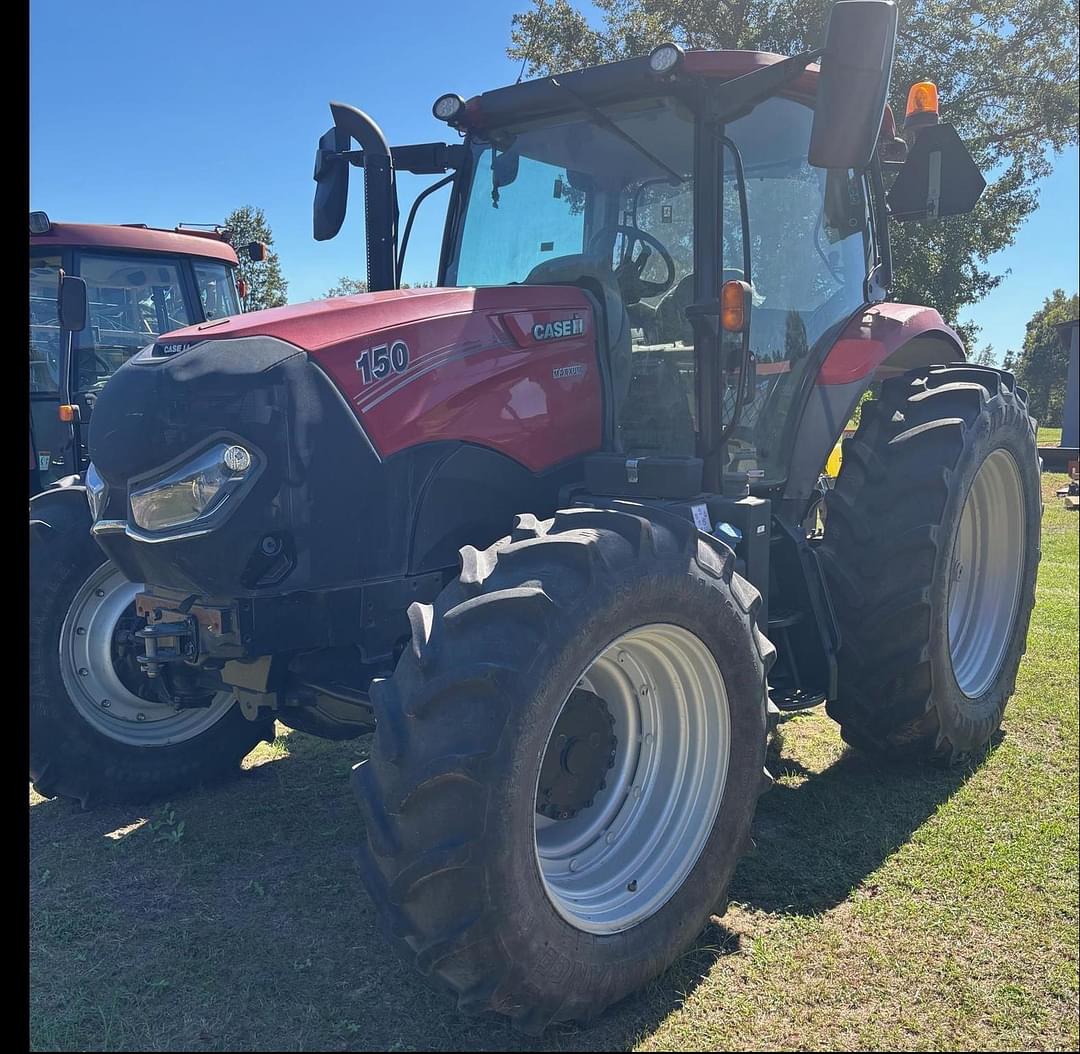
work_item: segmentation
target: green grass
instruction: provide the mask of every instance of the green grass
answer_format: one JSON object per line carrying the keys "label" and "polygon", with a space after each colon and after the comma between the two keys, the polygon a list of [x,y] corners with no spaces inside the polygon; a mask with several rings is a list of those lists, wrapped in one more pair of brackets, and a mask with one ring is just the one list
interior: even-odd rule
{"label": "green grass", "polygon": [[1049,428],[1039,427],[1037,431],[1037,445],[1041,447],[1046,446],[1060,446],[1062,430],[1060,427],[1054,428]]}
{"label": "green grass", "polygon": [[31,794],[31,1030],[34,1049],[522,1050],[897,1049],[1077,1049],[1078,923],[1077,519],[1052,494],[1066,477],[1046,474],[1042,564],[1029,648],[999,743],[978,766],[948,771],[894,768],[846,751],[830,721],[819,711],[786,719],[770,764],[778,783],[762,800],[755,823],[756,849],[741,863],[732,885],[732,906],[673,968],[588,1029],[558,1028],[537,1042],[517,1035],[499,1018],[465,1019],[388,950],[355,870],[353,852],[363,828],[345,782],[350,766],[369,747],[369,739],[331,745],[293,732],[251,754],[239,781],[151,809],[103,808],[91,811]]}

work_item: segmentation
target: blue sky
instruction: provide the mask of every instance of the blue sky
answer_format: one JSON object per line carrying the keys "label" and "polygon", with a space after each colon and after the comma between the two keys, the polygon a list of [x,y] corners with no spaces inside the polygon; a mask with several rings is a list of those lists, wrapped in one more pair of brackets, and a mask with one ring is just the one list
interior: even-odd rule
{"label": "blue sky", "polygon": [[[236,206],[252,202],[267,212],[293,302],[319,297],[341,276],[363,274],[361,209],[353,209],[336,240],[317,244],[311,237],[312,162],[317,139],[330,123],[327,101],[340,99],[370,112],[393,144],[442,140],[448,130],[429,113],[434,98],[450,90],[468,96],[515,80],[520,66],[505,57],[512,13],[525,7],[527,0],[407,0],[297,5],[281,0],[252,4],[192,0],[180,19],[177,5],[112,0],[95,4],[31,0],[31,205],[62,221],[145,222],[156,226],[219,221]],[[1055,286],[1074,292],[1080,282],[1077,149],[1058,158],[1055,171],[1042,187],[1041,207],[1026,223],[1014,246],[992,259],[994,270],[1011,272],[996,292],[965,314],[984,327],[979,341],[992,343],[999,357],[1007,347],[1019,347],[1027,318]],[[422,205],[406,263],[407,282],[434,278],[445,191]],[[398,183],[403,212],[432,177],[401,176]]]}

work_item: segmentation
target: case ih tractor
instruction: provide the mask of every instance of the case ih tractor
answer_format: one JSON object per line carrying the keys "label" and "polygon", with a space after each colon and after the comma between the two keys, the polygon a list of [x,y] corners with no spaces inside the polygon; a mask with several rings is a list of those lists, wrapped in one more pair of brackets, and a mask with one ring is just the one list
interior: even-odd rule
{"label": "case ih tractor", "polygon": [[[343,221],[349,168],[363,168],[370,293],[192,326],[146,347],[119,370],[97,402],[86,487],[96,542],[139,592],[141,669],[166,688],[175,710],[75,706],[61,685],[34,683],[31,772],[43,794],[143,799],[231,770],[274,721],[330,738],[375,731],[370,757],[353,771],[366,826],[363,877],[399,947],[469,1012],[500,1011],[531,1032],[553,1021],[588,1019],[664,970],[722,905],[763,787],[767,734],[779,711],[824,703],[851,744],[892,758],[953,760],[983,750],[1000,724],[1025,644],[1039,556],[1040,498],[1034,433],[1024,394],[1008,373],[965,364],[961,342],[933,309],[889,303],[889,222],[970,210],[984,184],[953,128],[939,122],[932,84],[915,86],[902,140],[885,105],[897,17],[892,2],[846,0],[833,7],[824,48],[794,57],[658,47],[649,55],[435,103],[434,115],[463,134],[463,142],[391,148],[368,116],[338,103],[316,157],[315,237],[332,237]],[[436,289],[397,289],[411,216],[398,246],[395,170],[443,175],[452,185]],[[826,457],[870,384],[880,385],[846,448],[820,539],[807,531]],[[35,645],[43,655],[64,642],[65,579],[37,582]],[[102,560],[79,538],[79,559]]]}
{"label": "case ih tractor", "polygon": [[[241,311],[237,274],[238,256],[225,229],[154,229],[144,224],[110,225],[52,222],[43,211],[30,214],[29,308],[31,559],[34,590],[61,590],[49,600],[50,624],[33,629],[33,698],[56,692],[83,713],[96,713],[104,699],[132,720],[151,718],[159,710],[132,709],[136,697],[175,713],[163,700],[161,685],[147,681],[136,660],[134,632],[142,625],[133,607],[138,588],[105,560],[96,544],[88,545],[90,521],[82,481],[88,462],[86,434],[98,397],[115,371],[144,345],[170,330],[236,315]],[[254,242],[243,250],[252,261],[264,259],[266,247]],[[43,631],[50,644],[40,652]]]}

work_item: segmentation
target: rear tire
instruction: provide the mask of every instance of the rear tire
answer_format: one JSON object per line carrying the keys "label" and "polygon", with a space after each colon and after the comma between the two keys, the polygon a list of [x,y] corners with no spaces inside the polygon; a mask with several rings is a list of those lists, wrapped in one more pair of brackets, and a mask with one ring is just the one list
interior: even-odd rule
{"label": "rear tire", "polygon": [[91,537],[89,511],[75,496],[41,507],[30,529],[30,776],[36,790],[45,797],[65,796],[79,800],[85,806],[102,802],[141,802],[214,781],[238,770],[240,762],[260,740],[273,741],[273,720],[248,721],[227,697],[216,698],[206,710],[178,710],[164,705],[134,679],[139,675],[114,665],[109,657],[116,625],[137,588],[123,579]]}
{"label": "rear tire", "polygon": [[[401,951],[437,984],[453,993],[462,1012],[500,1011],[532,1035],[553,1021],[590,1019],[661,972],[690,944],[720,903],[748,836],[757,798],[767,781],[763,770],[766,742],[765,675],[775,653],[754,624],[761,598],[734,571],[730,550],[706,540],[687,521],[658,522],[621,512],[576,508],[543,522],[520,515],[513,533],[485,551],[463,548],[461,573],[431,605],[411,605],[413,636],[392,677],[371,690],[378,725],[371,758],[354,769],[354,783],[368,826],[361,871]],[[591,699],[580,714],[586,740],[602,752],[594,784],[565,782],[553,802],[540,785],[559,727],[580,689]],[[627,668],[652,657],[656,684],[652,697],[686,716],[686,724],[658,723],[655,743],[667,737],[675,749],[647,771],[645,721],[633,737],[623,716],[650,693]],[[604,827],[606,802],[632,801],[673,803],[661,823]],[[640,847],[632,882],[617,870],[623,846]],[[713,736],[728,743],[725,751],[701,754],[697,740]],[[682,670],[681,690],[663,688]],[[682,824],[687,838],[663,840]],[[625,755],[630,779],[619,785]],[[693,798],[695,785],[712,791]],[[589,890],[573,889],[579,875]]]}
{"label": "rear tire", "polygon": [[958,760],[984,749],[1000,726],[1025,648],[1040,555],[1041,496],[1034,423],[1027,415],[1026,395],[1006,372],[961,363],[914,370],[883,383],[880,400],[864,403],[859,429],[844,447],[841,472],[827,500],[828,515],[821,552],[841,630],[838,697],[826,707],[849,743],[899,758]]}

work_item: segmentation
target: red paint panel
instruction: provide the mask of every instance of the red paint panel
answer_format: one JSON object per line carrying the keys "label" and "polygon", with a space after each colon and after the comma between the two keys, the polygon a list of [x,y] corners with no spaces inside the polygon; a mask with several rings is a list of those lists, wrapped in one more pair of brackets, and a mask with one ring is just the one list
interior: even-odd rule
{"label": "red paint panel", "polygon": [[[311,357],[327,372],[357,412],[377,451],[384,457],[423,442],[449,440],[473,442],[503,452],[535,472],[599,448],[601,443],[602,391],[596,354],[596,327],[589,302],[579,290],[563,287],[519,286],[496,289],[440,291],[455,294],[458,312],[404,320],[319,348]],[[567,335],[538,340],[532,335],[534,326],[558,325]],[[392,362],[383,376],[373,376],[373,362]],[[399,370],[393,365],[403,361],[400,342],[408,348],[408,365]]]}
{"label": "red paint panel", "polygon": [[75,246],[169,253],[212,258],[236,265],[237,257],[232,247],[209,232],[177,231],[118,225],[55,223],[47,234],[31,236],[31,249],[43,250],[63,246]]}
{"label": "red paint panel", "polygon": [[875,371],[891,354],[910,341],[920,337],[933,337],[952,345],[958,358],[965,358],[962,340],[943,320],[936,310],[925,307],[887,302],[873,306],[850,322],[833,346],[822,365],[816,379],[817,385],[841,385],[864,379]]}

